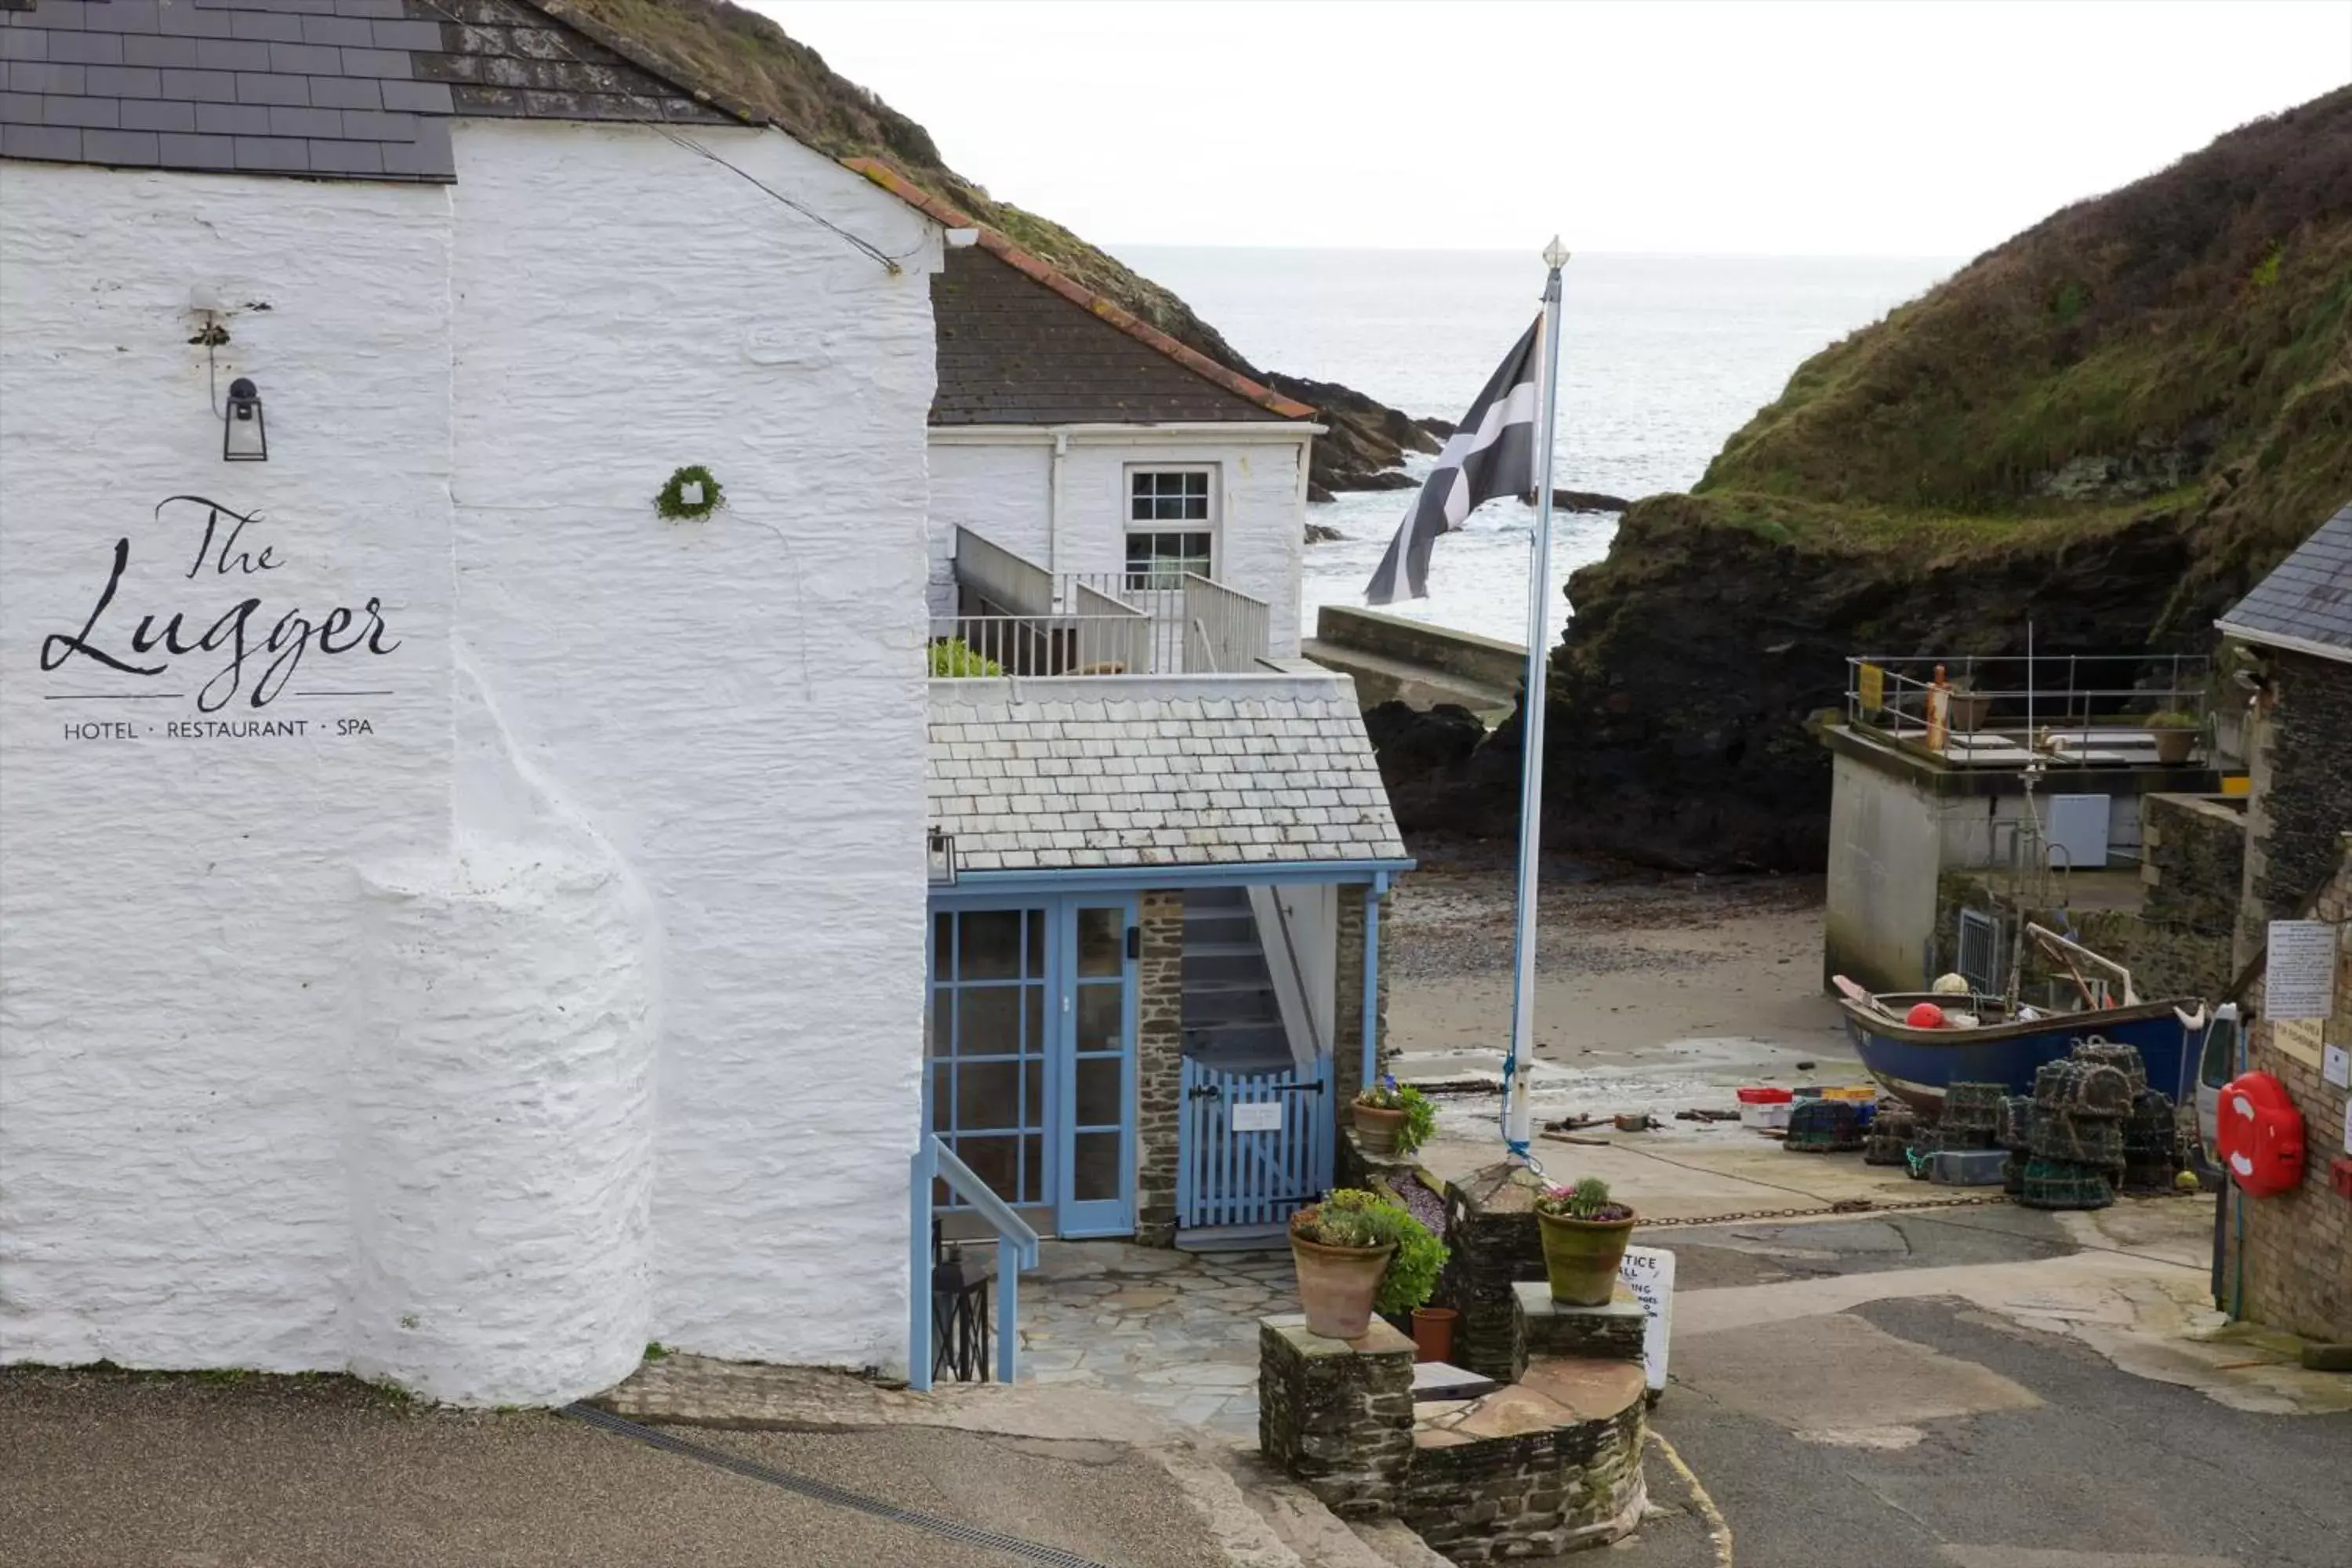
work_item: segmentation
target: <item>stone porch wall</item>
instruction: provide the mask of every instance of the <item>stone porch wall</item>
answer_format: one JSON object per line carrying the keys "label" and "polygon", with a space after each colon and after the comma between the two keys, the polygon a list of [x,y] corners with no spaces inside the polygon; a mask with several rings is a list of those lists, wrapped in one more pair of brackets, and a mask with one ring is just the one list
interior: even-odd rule
{"label": "stone porch wall", "polygon": [[[1365,901],[1362,888],[1344,887],[1339,889],[1335,988],[1335,1099],[1337,1107],[1345,1108],[1361,1088],[1361,1064],[1364,1026]],[[1380,1058],[1384,1067],[1394,1054],[1388,1032],[1389,959],[1394,949],[1391,934],[1394,894],[1383,894],[1381,902],[1381,953],[1375,1025]]]}
{"label": "stone porch wall", "polygon": [[1633,1531],[1647,1501],[1641,1454],[1645,1434],[1645,1405],[1638,1400],[1610,1419],[1581,1422],[1517,1436],[1415,1448],[1399,1500],[1398,1514],[1431,1548],[1455,1563],[1471,1564],[1528,1557],[1544,1557],[1618,1540]]}
{"label": "stone porch wall", "polygon": [[1136,1056],[1136,1241],[1146,1246],[1171,1246],[1176,1227],[1181,1111],[1183,900],[1181,891],[1146,891],[1140,898]]}

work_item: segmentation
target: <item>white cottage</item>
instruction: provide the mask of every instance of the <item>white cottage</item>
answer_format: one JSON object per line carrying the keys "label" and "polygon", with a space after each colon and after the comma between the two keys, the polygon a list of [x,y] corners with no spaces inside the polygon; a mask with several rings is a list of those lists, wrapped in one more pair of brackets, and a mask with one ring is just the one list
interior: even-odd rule
{"label": "white cottage", "polygon": [[904,1367],[925,952],[926,415],[933,404],[939,224],[867,180],[531,0],[14,0],[0,35],[0,1360],[357,1372],[460,1403],[557,1402],[614,1384],[656,1342],[723,1356]]}
{"label": "white cottage", "polygon": [[[951,244],[933,288],[940,381],[930,413],[932,673],[928,785],[933,865],[927,1127],[1038,1232],[1217,1246],[1278,1237],[1290,1211],[1330,1184],[1339,1110],[1378,1058],[1381,913],[1391,879],[1409,867],[1349,680],[1297,658],[1305,497],[1314,412],[1195,353],[876,162],[854,164],[941,223]],[[944,1229],[979,1229],[977,1215],[951,1213]]]}

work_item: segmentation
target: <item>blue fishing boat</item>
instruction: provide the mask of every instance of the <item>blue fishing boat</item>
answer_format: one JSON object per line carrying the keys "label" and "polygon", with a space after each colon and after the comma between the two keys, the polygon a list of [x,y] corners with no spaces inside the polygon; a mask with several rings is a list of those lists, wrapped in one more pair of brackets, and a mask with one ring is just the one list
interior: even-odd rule
{"label": "blue fishing boat", "polygon": [[[2193,1072],[2209,1028],[2204,1003],[2193,997],[2143,1002],[2135,993],[2129,970],[2072,940],[2031,921],[2020,931],[2020,950],[2028,938],[2071,976],[2081,1003],[2075,1009],[2041,1009],[2021,1005],[2015,995],[1998,997],[1970,992],[1955,977],[1946,983],[1962,990],[1873,994],[1843,976],[1834,977],[1846,1028],[1864,1068],[1878,1083],[1930,1119],[1940,1115],[1946,1089],[1954,1082],[1999,1082],[2011,1094],[2031,1093],[2040,1067],[2067,1056],[2077,1043],[2095,1037],[2136,1047],[2146,1064],[2149,1086],[2185,1104],[2193,1095]],[[1942,1025],[1915,1026],[1907,1021],[1914,1006],[1931,1004],[1946,1020]]]}
{"label": "blue fishing boat", "polygon": [[[1946,1089],[1953,1082],[1998,1082],[2012,1094],[2030,1093],[2040,1066],[2066,1057],[2076,1043],[2095,1037],[2136,1047],[2146,1063],[2150,1086],[2180,1100],[2204,1037],[2201,1001],[2179,999],[2061,1013],[2023,1010],[2030,1015],[2011,1018],[2001,1000],[1921,992],[1841,995],[1846,1030],[1864,1068],[1881,1086],[1930,1118],[1940,1115]],[[1903,1021],[1913,1006],[1923,1002],[1956,1012],[1974,1005],[1975,1026],[1916,1027]]]}

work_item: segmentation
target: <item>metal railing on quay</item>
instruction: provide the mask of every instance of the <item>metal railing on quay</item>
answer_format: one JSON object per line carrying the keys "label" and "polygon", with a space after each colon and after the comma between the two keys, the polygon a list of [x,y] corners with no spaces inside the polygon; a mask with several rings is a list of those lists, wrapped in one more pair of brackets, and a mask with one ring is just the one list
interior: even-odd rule
{"label": "metal railing on quay", "polygon": [[2161,752],[2176,750],[2167,732],[2186,734],[2177,747],[2185,753],[2209,738],[2212,706],[2210,659],[2200,655],[1855,656],[1848,658],[1844,713],[1850,724],[1937,749],[1983,741],[2010,742],[2027,752],[2064,752],[2110,744],[2154,744]]}

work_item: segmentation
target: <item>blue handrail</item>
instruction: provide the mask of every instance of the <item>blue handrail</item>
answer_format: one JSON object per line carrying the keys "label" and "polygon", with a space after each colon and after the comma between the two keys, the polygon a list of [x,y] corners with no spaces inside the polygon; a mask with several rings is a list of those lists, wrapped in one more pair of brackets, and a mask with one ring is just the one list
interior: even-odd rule
{"label": "blue handrail", "polygon": [[931,1197],[933,1181],[943,1180],[994,1228],[997,1236],[997,1313],[998,1381],[1014,1383],[1017,1367],[1017,1280],[1020,1270],[1037,1267],[1040,1237],[1017,1212],[964,1164],[937,1135],[925,1133],[911,1159],[909,1386],[920,1392],[931,1389],[934,1352],[930,1279]]}

